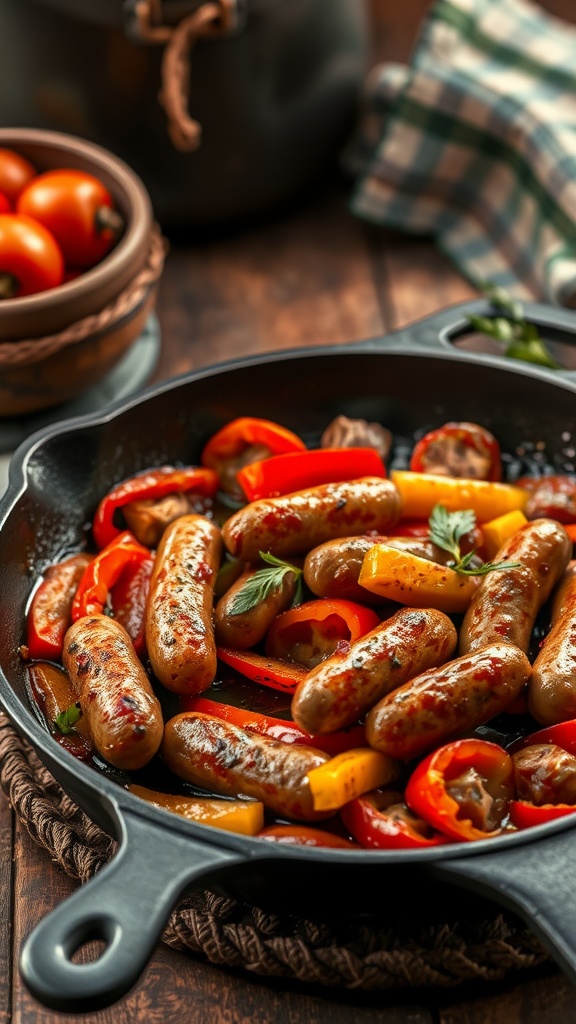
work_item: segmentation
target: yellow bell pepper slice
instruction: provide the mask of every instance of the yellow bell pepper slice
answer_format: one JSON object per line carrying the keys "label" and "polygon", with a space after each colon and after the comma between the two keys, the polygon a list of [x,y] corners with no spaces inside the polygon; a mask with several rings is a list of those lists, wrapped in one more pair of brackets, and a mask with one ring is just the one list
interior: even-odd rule
{"label": "yellow bell pepper slice", "polygon": [[483,523],[510,511],[524,508],[527,500],[527,492],[512,484],[430,474],[406,470],[391,470],[390,478],[399,491],[402,501],[402,517],[428,519],[435,505],[443,505],[448,511],[471,510],[475,513],[478,522]]}
{"label": "yellow bell pepper slice", "polygon": [[521,510],[517,509],[497,517],[482,525],[481,529],[483,541],[483,547],[487,560],[494,560],[502,545],[529,521]]}
{"label": "yellow bell pepper slice", "polygon": [[359,584],[371,592],[391,601],[410,607],[433,607],[448,614],[463,612],[467,609],[478,585],[478,577],[466,576],[450,568],[402,550],[383,544],[376,544],[366,552],[358,580]]}
{"label": "yellow bell pepper slice", "polygon": [[264,827],[264,805],[259,801],[237,800],[229,800],[207,797],[191,797],[166,794],[135,784],[131,784],[128,791],[157,807],[177,814],[191,821],[244,835],[255,836]]}
{"label": "yellow bell pepper slice", "polygon": [[308,773],[308,779],[315,811],[337,810],[353,799],[380,786],[388,784],[398,778],[400,772],[398,762],[388,756],[367,747],[348,750],[331,758]]}

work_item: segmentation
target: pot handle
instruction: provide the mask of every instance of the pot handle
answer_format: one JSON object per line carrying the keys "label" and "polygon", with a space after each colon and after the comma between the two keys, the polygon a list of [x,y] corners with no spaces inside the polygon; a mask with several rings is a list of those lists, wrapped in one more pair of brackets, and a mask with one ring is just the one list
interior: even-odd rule
{"label": "pot handle", "polygon": [[436,878],[487,896],[516,913],[534,932],[573,985],[576,984],[576,873],[574,867],[575,830],[569,828],[551,835],[492,853],[476,854],[458,859],[437,861],[430,868],[430,873]]}
{"label": "pot handle", "polygon": [[[430,348],[434,350],[450,350],[454,355],[464,354],[451,343],[454,338],[470,330],[469,319],[471,315],[486,317],[494,316],[496,309],[486,298],[454,304],[416,321],[379,339],[374,339],[374,345],[402,343],[405,347]],[[535,324],[538,328],[547,329],[568,336],[564,339],[576,344],[576,311],[544,304],[525,302],[523,308],[526,320]],[[527,364],[533,368],[554,375],[559,373],[565,378],[576,379],[576,371],[564,370],[553,370],[547,371],[535,364]]]}
{"label": "pot handle", "polygon": [[[27,937],[21,950],[20,969],[24,982],[37,1000],[51,1009],[67,1012],[91,1012],[110,1005],[125,995],[140,977],[159,939],[173,907],[188,885],[206,875],[246,860],[246,855],[234,849],[206,842],[168,830],[124,807],[120,821],[122,833],[118,851],[109,863],[44,918]],[[94,940],[105,943],[101,955],[87,963],[74,962],[73,955],[85,944]]]}

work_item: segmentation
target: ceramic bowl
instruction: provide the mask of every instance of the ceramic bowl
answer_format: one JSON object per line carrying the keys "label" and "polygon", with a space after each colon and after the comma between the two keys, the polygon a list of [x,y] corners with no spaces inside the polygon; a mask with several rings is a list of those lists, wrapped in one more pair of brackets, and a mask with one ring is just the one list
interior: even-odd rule
{"label": "ceramic bowl", "polygon": [[111,152],[80,138],[56,132],[34,129],[0,129],[0,147],[13,148],[26,157],[40,171],[58,168],[70,168],[88,171],[100,179],[109,191],[126,224],[122,236],[111,252],[98,264],[58,287],[28,296],[0,301],[0,417],[21,415],[65,403],[95,384],[111,371],[142,332],[153,309],[164,256],[163,241],[154,219],[150,197],[140,177]]}

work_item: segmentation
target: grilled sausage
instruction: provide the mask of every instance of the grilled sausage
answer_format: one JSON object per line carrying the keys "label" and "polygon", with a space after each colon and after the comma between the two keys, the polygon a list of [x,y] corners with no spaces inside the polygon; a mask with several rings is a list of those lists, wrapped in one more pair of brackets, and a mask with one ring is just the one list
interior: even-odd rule
{"label": "grilled sausage", "polygon": [[294,597],[297,581],[294,572],[283,573],[280,584],[269,592],[257,603],[244,612],[234,612],[235,601],[240,599],[247,583],[255,576],[257,568],[253,566],[245,570],[216,605],[214,617],[215,634],[218,645],[238,649],[247,649],[256,645],[264,638],[274,618],[289,607]]}
{"label": "grilled sausage", "polygon": [[533,664],[532,674],[528,686],[528,709],[535,719],[544,726],[576,718],[576,563],[571,561],[553,597],[551,609],[551,627]]}
{"label": "grilled sausage", "polygon": [[464,616],[460,632],[460,653],[464,654],[489,644],[507,641],[526,653],[537,614],[566,569],[572,553],[572,543],[562,524],[546,519],[538,519],[526,524],[503,545],[495,560],[521,564],[516,567],[494,570],[483,577]]}
{"label": "grilled sausage", "polygon": [[257,561],[261,551],[270,552],[279,557],[305,552],[329,539],[374,531],[387,533],[400,516],[401,502],[399,493],[392,481],[378,477],[364,477],[357,480],[323,485],[306,489],[276,498],[264,499],[253,502],[232,515],[223,526],[222,535],[227,550],[233,555],[249,562]]}
{"label": "grilled sausage", "polygon": [[165,531],[159,546],[151,578],[146,613],[146,635],[148,654],[155,675],[165,687],[173,692],[191,695],[201,692],[213,681],[217,666],[216,647],[212,624],[213,590],[222,550],[219,528],[212,521],[201,515],[188,515],[176,519]]}
{"label": "grilled sausage", "polygon": [[199,712],[185,712],[174,717],[166,724],[162,752],[168,767],[180,778],[218,794],[230,796],[244,795],[255,798],[279,815],[300,820],[316,820],[327,817],[331,812],[315,812],[307,777],[307,772],[329,759],[329,755],[312,747],[285,743],[247,731],[233,724]]}
{"label": "grilled sausage", "polygon": [[499,642],[449,662],[439,669],[432,669],[414,678],[383,698],[367,715],[366,735],[369,745],[394,758],[411,759],[429,751],[453,738],[464,735],[506,709],[520,693],[530,675],[531,668],[527,656],[512,644]]}
{"label": "grilled sausage", "polygon": [[546,804],[576,804],[576,757],[557,745],[544,743],[531,745],[521,749],[512,755],[516,790],[519,799],[528,801],[538,806]]}
{"label": "grilled sausage", "polygon": [[365,554],[376,543],[385,541],[386,537],[375,535],[360,535],[329,540],[313,548],[305,557],[303,567],[304,582],[317,597],[340,598],[357,601],[367,604],[382,604],[382,599],[378,595],[372,594],[357,583]]}
{"label": "grilled sausage", "polygon": [[452,621],[443,613],[434,609],[402,609],[351,645],[345,654],[338,653],[322,662],[310,672],[298,686],[293,696],[291,709],[293,718],[300,727],[311,733],[327,733],[352,724],[386,694],[428,668],[441,665],[450,657],[457,644],[457,633]]}
{"label": "grilled sausage", "polygon": [[158,750],[162,739],[163,727],[162,712],[147,675],[135,652],[133,644],[124,628],[114,620],[104,615],[90,615],[79,618],[67,631],[64,644],[63,661],[75,691],[95,746],[103,758],[119,769],[135,770],[144,766]]}

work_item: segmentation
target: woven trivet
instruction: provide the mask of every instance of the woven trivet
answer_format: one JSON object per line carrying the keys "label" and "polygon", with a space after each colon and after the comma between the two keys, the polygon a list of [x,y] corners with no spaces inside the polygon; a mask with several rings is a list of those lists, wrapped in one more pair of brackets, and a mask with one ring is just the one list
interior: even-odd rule
{"label": "woven trivet", "polygon": [[[183,953],[203,955],[214,964],[243,969],[256,975],[357,991],[400,991],[417,988],[448,989],[470,981],[493,982],[551,961],[534,934],[512,916],[495,911],[482,920],[454,921],[420,927],[413,922],[395,929],[363,923],[339,923],[337,927],[291,916],[274,914],[210,892],[198,892],[183,899],[172,914],[162,937],[164,942]],[[75,805],[4,716],[0,714],[0,786],[27,832],[69,876],[85,882],[113,856],[117,844]]]}

